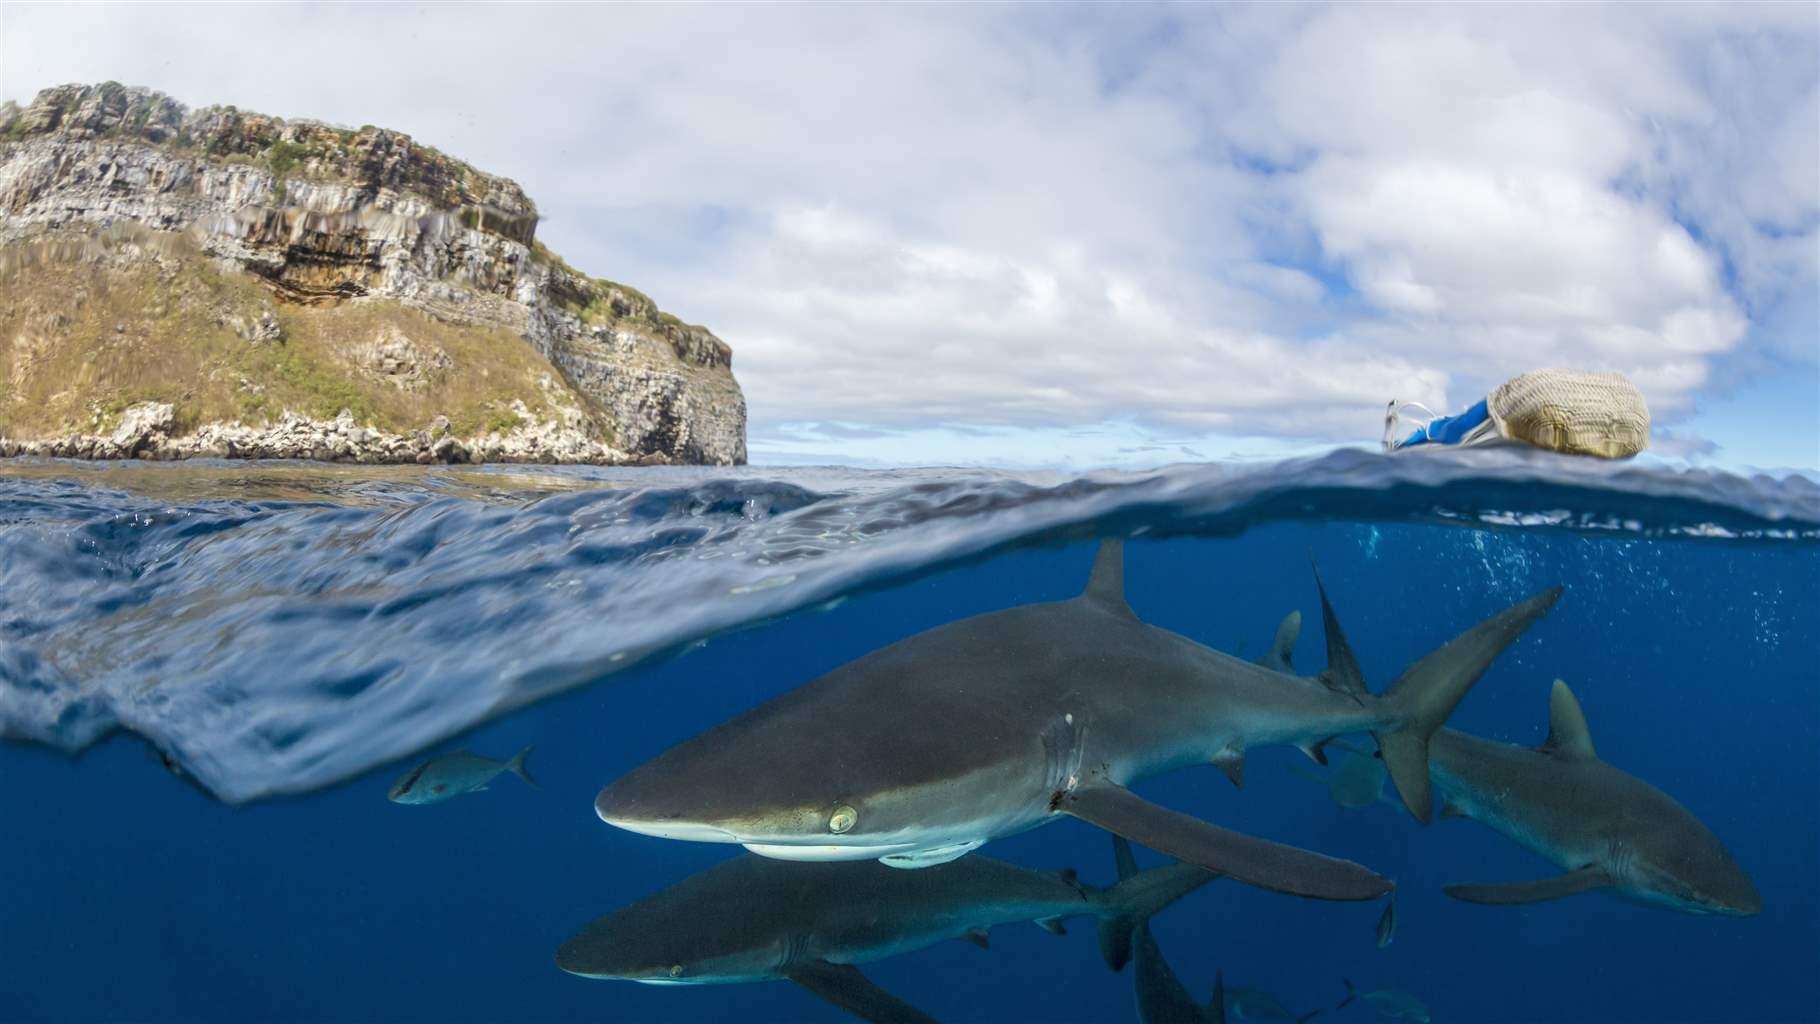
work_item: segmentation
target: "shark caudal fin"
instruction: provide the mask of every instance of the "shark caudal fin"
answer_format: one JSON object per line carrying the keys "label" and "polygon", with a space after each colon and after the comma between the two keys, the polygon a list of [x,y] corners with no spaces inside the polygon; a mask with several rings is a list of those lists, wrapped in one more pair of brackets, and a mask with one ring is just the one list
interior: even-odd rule
{"label": "shark caudal fin", "polygon": [[[1428,764],[1429,739],[1504,649],[1553,607],[1563,590],[1559,585],[1519,603],[1470,628],[1408,669],[1378,699],[1388,712],[1391,723],[1373,733],[1389,776],[1410,813],[1423,824],[1431,821],[1431,797]],[[1329,633],[1330,646],[1337,634]]]}
{"label": "shark caudal fin", "polygon": [[1218,877],[1216,873],[1191,865],[1178,863],[1138,872],[1130,843],[1116,834],[1112,839],[1118,871],[1118,884],[1107,890],[1085,889],[1089,897],[1102,905],[1102,915],[1098,925],[1098,939],[1103,957],[1112,971],[1121,971],[1130,959],[1134,932],[1160,910]]}
{"label": "shark caudal fin", "polygon": [[528,773],[526,760],[534,745],[527,745],[513,756],[505,765],[505,770],[516,775],[535,788],[541,788],[534,778]]}

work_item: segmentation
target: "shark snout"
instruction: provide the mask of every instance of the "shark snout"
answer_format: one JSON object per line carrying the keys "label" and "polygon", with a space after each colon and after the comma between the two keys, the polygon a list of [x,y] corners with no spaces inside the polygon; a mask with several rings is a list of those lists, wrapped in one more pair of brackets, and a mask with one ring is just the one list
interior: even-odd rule
{"label": "shark snout", "polygon": [[603,822],[628,831],[662,838],[702,842],[731,843],[739,841],[734,833],[704,818],[701,809],[688,807],[682,800],[665,798],[663,793],[650,791],[634,773],[606,787],[596,796],[595,807],[597,815]]}
{"label": "shark snout", "polygon": [[563,943],[557,950],[556,961],[558,968],[566,972],[582,976],[601,977],[611,976],[610,972],[604,971],[587,956],[587,948],[581,936],[576,936]]}
{"label": "shark snout", "polygon": [[1715,912],[1732,916],[1754,916],[1762,911],[1762,902],[1760,894],[1748,876],[1740,868],[1715,891],[1707,894]]}

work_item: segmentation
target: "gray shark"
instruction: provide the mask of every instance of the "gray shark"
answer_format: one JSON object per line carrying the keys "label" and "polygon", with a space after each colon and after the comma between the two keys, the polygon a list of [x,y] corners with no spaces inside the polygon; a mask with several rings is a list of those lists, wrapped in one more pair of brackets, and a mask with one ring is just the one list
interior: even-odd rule
{"label": "gray shark", "polygon": [[1487,740],[1451,729],[1440,730],[1430,745],[1432,779],[1444,798],[1443,814],[1479,820],[1556,864],[1565,874],[1537,881],[1447,887],[1448,895],[1473,903],[1524,904],[1600,888],[1637,902],[1693,913],[1752,915],[1761,911],[1761,899],[1750,879],[1717,838],[1698,818],[1662,791],[1598,758],[1582,709],[1566,682],[1556,679],[1550,695],[1549,736],[1540,747],[1532,748]]}
{"label": "gray shark", "polygon": [[968,938],[984,947],[988,928],[1031,920],[1059,933],[1062,919],[1084,915],[1099,918],[1102,953],[1116,969],[1129,955],[1129,940],[1135,924],[1217,876],[1202,869],[1177,863],[1137,874],[1104,891],[1076,883],[1072,872],[1042,873],[977,855],[921,871],[898,871],[875,862],[794,863],[744,855],[706,870],[593,923],[562,944],[555,957],[559,968],[584,977],[685,985],[788,979],[869,1021],[926,1022],[932,1018],[870,982],[854,965],[916,950],[950,938]]}
{"label": "gray shark", "polygon": [[1268,889],[1316,898],[1362,900],[1382,896],[1392,883],[1357,864],[1234,832],[1150,803],[1125,787],[1135,779],[1191,764],[1217,763],[1237,782],[1247,750],[1269,744],[1295,745],[1319,759],[1321,744],[1340,733],[1371,732],[1405,804],[1420,821],[1430,817],[1427,741],[1500,652],[1555,603],[1559,587],[1526,600],[1472,628],[1410,668],[1381,695],[1371,695],[1329,609],[1329,667],[1319,678],[1293,678],[1141,622],[1124,599],[1122,547],[1110,541],[1100,548],[1089,584],[1080,597],[975,616],[926,631],[873,652],[670,749],[602,789],[595,802],[598,816],[619,828],[666,838],[739,844],[766,857],[800,860],[879,859],[894,867],[916,868],[951,861],[993,839],[1073,816],[1183,861]]}
{"label": "gray shark", "polygon": [[[1640,779],[1606,763],[1597,756],[1582,709],[1568,685],[1557,678],[1550,693],[1550,737],[1537,749],[1487,740],[1450,728],[1439,729],[1428,745],[1432,782],[1443,794],[1443,816],[1478,819],[1567,871],[1556,878],[1516,883],[1450,886],[1444,891],[1463,901],[1493,904],[1529,903],[1601,888],[1635,901],[1695,913],[1750,915],[1760,912],[1761,899],[1747,875],[1703,823],[1668,795]],[[1279,626],[1271,653],[1261,662],[1287,673],[1300,625],[1300,614],[1292,611]],[[1387,945],[1394,922],[1394,899],[1379,924],[1379,946]],[[1346,798],[1336,781],[1334,800],[1345,807],[1363,806]],[[1321,596],[1325,617],[1332,619],[1324,591]]]}
{"label": "gray shark", "polygon": [[[1204,1007],[1197,1003],[1164,958],[1151,930],[1148,918],[1136,918],[1132,929],[1130,959],[1134,966],[1134,986],[1139,1021],[1143,1024],[1227,1024],[1226,993],[1222,975],[1217,975],[1211,1001]],[[1115,835],[1113,841],[1118,877],[1122,881],[1139,875],[1129,841]],[[1108,957],[1108,964],[1118,969],[1116,958]]]}

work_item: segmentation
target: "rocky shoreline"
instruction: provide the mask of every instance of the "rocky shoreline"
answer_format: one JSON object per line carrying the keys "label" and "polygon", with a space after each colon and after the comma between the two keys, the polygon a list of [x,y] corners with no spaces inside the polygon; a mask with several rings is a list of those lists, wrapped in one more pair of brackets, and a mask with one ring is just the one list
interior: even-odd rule
{"label": "rocky shoreline", "polygon": [[0,436],[0,458],[33,456],[90,460],[287,459],[372,465],[427,464],[664,465],[673,461],[660,453],[633,455],[596,441],[579,430],[552,422],[525,422],[510,432],[462,438],[450,434],[447,419],[438,416],[428,427],[409,433],[395,433],[360,425],[347,410],[333,420],[318,420],[288,412],[270,426],[251,427],[236,423],[207,423],[186,434],[176,434],[172,405],[147,403],[127,409],[118,428],[107,436],[72,434],[61,438],[18,440]]}

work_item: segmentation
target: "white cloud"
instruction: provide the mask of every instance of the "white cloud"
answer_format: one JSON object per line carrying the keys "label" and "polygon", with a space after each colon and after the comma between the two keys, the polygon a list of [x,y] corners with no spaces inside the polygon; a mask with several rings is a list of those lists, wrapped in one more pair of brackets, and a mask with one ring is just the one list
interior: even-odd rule
{"label": "white cloud", "polygon": [[[323,9],[48,8],[0,7],[0,95],[20,99],[53,82],[111,78],[163,88],[184,100],[398,127],[525,184],[547,215],[543,235],[580,267],[635,284],[731,341],[760,449],[787,450],[803,424],[858,424],[939,446],[971,426],[1084,452],[1079,425],[1111,421],[1176,439],[1251,432],[1299,438],[1370,438],[1388,397],[1461,405],[1509,372],[1570,362],[1630,372],[1669,424],[1708,392],[1716,371],[1760,359],[1813,365],[1820,220],[1820,44],[1810,9],[1676,6],[1075,8],[403,7]],[[847,451],[904,451],[864,431],[811,432]]]}

